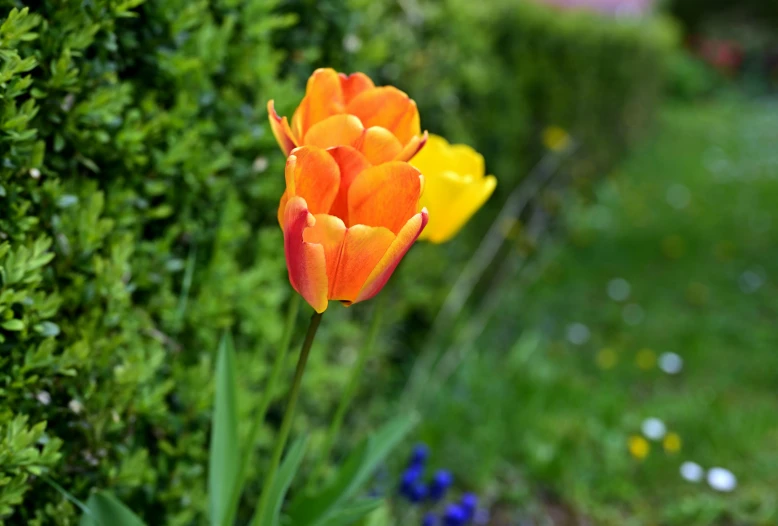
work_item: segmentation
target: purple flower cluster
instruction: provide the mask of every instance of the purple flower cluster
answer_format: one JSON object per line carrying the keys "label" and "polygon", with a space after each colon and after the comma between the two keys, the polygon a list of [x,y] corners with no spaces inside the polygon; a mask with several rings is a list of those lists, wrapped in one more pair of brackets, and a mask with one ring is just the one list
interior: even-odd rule
{"label": "purple flower cluster", "polygon": [[428,446],[420,444],[413,449],[407,467],[400,477],[399,486],[399,494],[412,504],[422,507],[426,513],[421,521],[422,526],[464,526],[481,524],[485,523],[483,510],[478,510],[478,499],[473,493],[464,493],[457,502],[442,503],[454,482],[452,474],[448,471],[443,469],[436,471],[430,479],[425,479],[425,471],[429,453]]}

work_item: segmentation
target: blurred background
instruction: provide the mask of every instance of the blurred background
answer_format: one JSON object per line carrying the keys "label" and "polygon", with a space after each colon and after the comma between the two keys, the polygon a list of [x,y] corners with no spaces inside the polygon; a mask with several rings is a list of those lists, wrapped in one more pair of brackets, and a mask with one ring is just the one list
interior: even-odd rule
{"label": "blurred background", "polygon": [[[0,260],[2,264],[0,384],[0,515],[8,524],[74,524],[80,512],[38,476],[44,470],[75,495],[107,486],[151,524],[189,525],[206,521],[205,471],[216,343],[226,327],[234,333],[244,392],[259,392],[267,375],[290,295],[276,217],[284,160],[267,126],[266,101],[273,97],[280,114],[291,116],[315,67],[367,72],[378,84],[396,84],[419,103],[423,129],[476,147],[499,182],[495,194],[458,237],[444,246],[417,244],[382,294],[389,313],[331,465],[361,438],[399,411],[418,410],[422,417],[414,440],[428,444],[430,468],[451,469],[457,491],[476,492],[484,510],[481,525],[769,525],[778,523],[778,352],[776,274],[778,263],[778,2],[763,0],[294,0],[36,1],[0,0],[0,197]],[[373,309],[369,302],[347,309],[331,306],[307,371],[296,433],[310,431],[315,451],[348,377]],[[375,484],[394,495],[397,477],[414,442],[408,442]],[[395,496],[391,508],[401,526],[419,523],[422,508]],[[266,459],[282,414],[280,390],[256,458]],[[264,464],[250,467],[250,493],[258,494]],[[239,408],[248,417],[253,401],[246,396]]]}

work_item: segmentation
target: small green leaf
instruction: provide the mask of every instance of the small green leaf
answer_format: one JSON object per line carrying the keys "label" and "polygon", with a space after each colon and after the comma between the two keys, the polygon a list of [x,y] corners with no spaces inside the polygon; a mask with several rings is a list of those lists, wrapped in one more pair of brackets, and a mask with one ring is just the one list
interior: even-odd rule
{"label": "small green leaf", "polygon": [[328,519],[321,523],[321,526],[347,526],[356,522],[379,508],[382,503],[382,499],[363,499],[355,502],[342,508],[330,516]]}
{"label": "small green leaf", "polygon": [[236,483],[238,465],[237,408],[235,361],[234,350],[230,333],[225,331],[219,347],[216,370],[216,387],[212,422],[209,460],[208,493],[211,525],[221,526],[224,514],[229,503],[231,487]]}
{"label": "small green leaf", "polygon": [[414,427],[417,420],[416,415],[404,415],[394,419],[364,440],[346,460],[332,483],[314,496],[302,495],[293,500],[290,506],[289,515],[294,526],[323,526],[339,513],[345,511],[355,493],[360,490],[384,459]]}
{"label": "small green leaf", "polygon": [[79,526],[145,526],[144,522],[120,501],[108,491],[103,491],[92,494],[86,503],[86,506],[90,513],[82,515]]}
{"label": "small green leaf", "polygon": [[307,438],[300,438],[289,449],[280,467],[278,474],[275,479],[274,485],[270,489],[269,504],[263,517],[255,517],[250,524],[261,526],[278,526],[280,511],[284,501],[286,494],[303,459],[307,445]]}
{"label": "small green leaf", "polygon": [[18,319],[12,319],[6,321],[1,324],[2,328],[9,331],[20,331],[24,329],[25,325],[23,321]]}

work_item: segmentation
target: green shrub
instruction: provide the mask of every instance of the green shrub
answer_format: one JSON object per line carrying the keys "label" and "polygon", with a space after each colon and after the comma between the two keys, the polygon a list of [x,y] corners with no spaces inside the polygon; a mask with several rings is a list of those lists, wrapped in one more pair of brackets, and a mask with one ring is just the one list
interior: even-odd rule
{"label": "green shrub", "polygon": [[[419,12],[401,10],[395,2],[239,0],[92,0],[0,0],[0,280],[0,395],[0,518],[14,524],[75,524],[78,511],[44,480],[44,474],[83,499],[91,489],[108,487],[152,523],[191,524],[203,520],[206,457],[214,355],[222,330],[233,328],[245,392],[260,390],[281,326],[289,292],[275,213],[283,182],[283,160],[266,125],[265,102],[273,96],[284,110],[299,102],[305,79],[315,66],[332,64],[346,70],[362,69],[407,89],[421,105],[425,128],[479,146],[507,191],[540,153],[536,134],[546,123],[564,125],[583,141],[588,174],[607,169],[631,137],[644,129],[655,107],[666,40],[663,28],[610,21],[586,15],[557,16],[540,7],[460,0],[422,3]],[[476,225],[448,248],[418,247],[407,267],[393,284],[394,312],[408,330],[392,342],[403,349],[425,325],[457,264],[445,266],[440,249],[463,258],[478,239]],[[360,340],[365,310],[333,308],[306,378],[302,427],[326,420]],[[242,432],[248,427],[252,398],[244,395],[240,402]],[[277,412],[257,447],[267,450]],[[252,466],[251,487],[258,488],[260,465]],[[383,377],[386,367],[369,374]]]}

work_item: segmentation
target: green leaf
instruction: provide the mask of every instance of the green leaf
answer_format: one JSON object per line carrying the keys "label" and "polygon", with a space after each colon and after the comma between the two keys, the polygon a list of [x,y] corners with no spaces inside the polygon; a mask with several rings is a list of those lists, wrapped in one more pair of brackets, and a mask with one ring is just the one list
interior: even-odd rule
{"label": "green leaf", "polygon": [[345,511],[350,500],[363,486],[385,458],[415,426],[417,419],[414,414],[397,417],[364,440],[346,460],[333,482],[315,495],[302,495],[294,500],[290,506],[289,515],[294,526],[323,526],[339,513]]}
{"label": "green leaf", "polygon": [[364,522],[364,526],[389,526],[391,523],[391,516],[389,508],[385,501],[382,506],[370,513]]}
{"label": "green leaf", "polygon": [[9,331],[19,331],[23,330],[25,326],[23,321],[18,319],[12,319],[6,321],[2,323],[2,328]]}
{"label": "green leaf", "polygon": [[289,449],[281,465],[273,486],[270,490],[269,501],[268,506],[263,517],[258,517],[252,520],[251,524],[262,526],[277,526],[282,505],[287,492],[300,465],[305,453],[307,445],[307,438],[300,438]]}
{"label": "green leaf", "polygon": [[353,503],[337,511],[327,519],[321,523],[321,526],[347,526],[356,522],[381,507],[383,501],[380,499],[364,499]]}
{"label": "green leaf", "polygon": [[235,373],[235,354],[231,337],[229,332],[225,332],[219,347],[216,370],[216,387],[211,434],[208,481],[208,495],[211,525],[221,526],[224,514],[229,503],[231,487],[235,484],[238,470],[237,403]]}
{"label": "green leaf", "polygon": [[91,495],[85,505],[91,514],[83,514],[78,526],[145,526],[144,522],[120,501],[108,491],[101,491]]}

